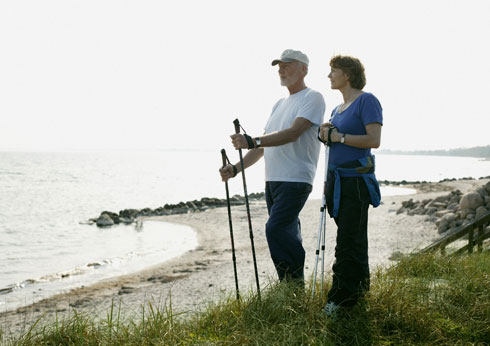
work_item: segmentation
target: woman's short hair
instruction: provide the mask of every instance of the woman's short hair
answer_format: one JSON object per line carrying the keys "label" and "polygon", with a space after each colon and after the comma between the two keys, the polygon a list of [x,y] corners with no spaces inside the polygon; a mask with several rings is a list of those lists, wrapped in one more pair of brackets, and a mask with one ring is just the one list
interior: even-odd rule
{"label": "woman's short hair", "polygon": [[330,67],[340,69],[349,76],[349,80],[351,87],[357,89],[362,90],[366,83],[366,79],[363,66],[359,59],[349,56],[338,55],[333,57],[330,61]]}

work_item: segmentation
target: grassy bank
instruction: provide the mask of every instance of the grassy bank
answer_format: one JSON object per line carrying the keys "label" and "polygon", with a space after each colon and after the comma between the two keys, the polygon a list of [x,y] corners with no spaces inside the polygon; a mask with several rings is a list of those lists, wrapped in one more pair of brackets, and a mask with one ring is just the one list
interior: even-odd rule
{"label": "grassy bank", "polygon": [[241,345],[464,345],[468,344],[483,345],[490,344],[490,252],[450,258],[433,255],[416,255],[402,259],[397,266],[373,273],[371,291],[358,306],[342,312],[336,321],[328,320],[320,313],[324,302],[324,294],[311,299],[311,294],[299,294],[286,285],[275,284],[263,290],[261,302],[254,296],[247,297],[238,302],[232,299],[220,302],[186,319],[180,318],[168,307],[157,307],[148,302],[139,318],[132,321],[121,321],[116,309],[109,311],[106,320],[97,320],[74,312],[70,318],[42,326],[42,320],[31,331],[16,339],[7,340],[6,345]]}

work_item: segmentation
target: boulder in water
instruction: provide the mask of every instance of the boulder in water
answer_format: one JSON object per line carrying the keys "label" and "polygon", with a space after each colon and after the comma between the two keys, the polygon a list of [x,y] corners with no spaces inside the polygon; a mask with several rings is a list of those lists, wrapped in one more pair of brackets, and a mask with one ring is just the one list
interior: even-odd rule
{"label": "boulder in water", "polygon": [[101,214],[101,215],[104,214],[108,215],[113,221],[115,224],[119,224],[120,220],[119,219],[119,214],[114,213],[109,211],[103,211]]}
{"label": "boulder in water", "polygon": [[100,215],[101,216],[97,219],[96,223],[98,227],[109,227],[114,225],[114,222],[111,217],[107,214],[104,213]]}

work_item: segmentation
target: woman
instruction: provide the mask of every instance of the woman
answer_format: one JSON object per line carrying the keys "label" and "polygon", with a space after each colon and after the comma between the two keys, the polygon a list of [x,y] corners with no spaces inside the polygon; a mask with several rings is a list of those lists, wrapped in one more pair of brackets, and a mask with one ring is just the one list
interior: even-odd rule
{"label": "woman", "polygon": [[342,94],[344,102],[333,110],[330,122],[321,125],[319,132],[319,139],[330,144],[326,195],[328,212],[334,219],[338,228],[333,269],[333,283],[327,297],[327,304],[324,309],[327,316],[333,316],[340,307],[349,307],[355,305],[364,292],[370,289],[367,230],[369,203],[376,207],[380,202],[379,186],[374,175],[374,158],[371,154],[371,148],[378,148],[380,144],[381,129],[383,121],[381,105],[375,96],[362,90],[366,83],[363,64],[356,58],[338,55],[330,60],[331,71],[328,76],[331,83],[331,88],[339,90]]}

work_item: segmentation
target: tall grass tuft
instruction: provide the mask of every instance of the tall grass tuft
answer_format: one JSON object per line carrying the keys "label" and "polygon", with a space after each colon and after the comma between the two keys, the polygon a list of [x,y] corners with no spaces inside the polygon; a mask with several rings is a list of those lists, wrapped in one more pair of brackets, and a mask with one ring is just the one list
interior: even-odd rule
{"label": "tall grass tuft", "polygon": [[263,292],[261,300],[252,293],[238,301],[230,297],[206,307],[185,318],[175,313],[171,306],[158,306],[148,301],[139,317],[123,322],[120,317],[121,309],[113,306],[104,320],[97,321],[92,317],[75,312],[68,318],[42,325],[41,321],[28,332],[14,339],[5,340],[7,345],[467,345],[490,345],[490,252],[462,257],[444,257],[434,254],[419,254],[404,258],[395,266],[385,269],[379,269],[373,273],[371,289],[360,303],[353,308],[341,311],[336,320],[327,319],[322,313],[326,292],[322,292],[311,298],[311,290],[304,291],[295,286],[279,283],[271,283]]}

